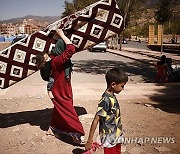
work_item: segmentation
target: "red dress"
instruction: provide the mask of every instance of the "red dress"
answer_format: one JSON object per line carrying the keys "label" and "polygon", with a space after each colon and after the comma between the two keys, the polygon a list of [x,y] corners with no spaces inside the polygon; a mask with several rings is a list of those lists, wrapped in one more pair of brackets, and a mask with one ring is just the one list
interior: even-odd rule
{"label": "red dress", "polygon": [[52,76],[54,79],[54,83],[53,85],[52,92],[54,96],[53,102],[54,106],[52,117],[50,124],[51,127],[62,132],[69,133],[79,133],[83,136],[85,134],[83,128],[83,127],[73,106],[73,99],[71,83],[71,78],[67,79],[65,76],[65,70],[64,65],[72,56],[75,52],[75,48],[74,45],[70,44],[68,46],[67,44],[65,51],[60,55],[53,58],[52,59]]}
{"label": "red dress", "polygon": [[156,82],[160,82],[159,81],[163,82],[167,82],[167,69],[168,69],[166,64],[162,64],[155,66],[157,67],[157,71]]}

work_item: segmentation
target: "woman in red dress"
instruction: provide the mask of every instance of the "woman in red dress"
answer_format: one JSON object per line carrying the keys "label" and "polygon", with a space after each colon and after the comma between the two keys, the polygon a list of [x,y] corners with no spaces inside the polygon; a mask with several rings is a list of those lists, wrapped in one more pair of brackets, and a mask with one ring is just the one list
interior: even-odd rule
{"label": "woman in red dress", "polygon": [[[75,48],[71,41],[66,37],[61,29],[59,29],[58,31],[57,29],[57,34],[63,39],[66,45],[66,49],[58,56],[54,57],[53,56],[50,58],[47,53],[42,54],[45,62],[49,61],[51,58],[51,66],[52,72],[51,76],[53,77],[54,81],[54,83],[52,89],[52,93],[54,97],[52,101],[54,105],[52,116],[50,124],[50,129],[54,130],[53,131],[65,134],[68,134],[72,136],[74,141],[76,141],[76,143],[80,143],[81,141],[81,137],[85,135],[83,128],[83,127],[73,106],[73,97],[71,83],[71,77],[67,78],[66,79],[65,67],[66,61],[67,63],[75,52]],[[38,60],[37,63],[38,65]]]}
{"label": "woman in red dress", "polygon": [[163,82],[163,83],[167,82],[168,78],[167,71],[168,73],[168,66],[166,60],[166,56],[164,55],[162,55],[160,61],[158,61],[156,66],[157,70],[156,80],[154,81],[159,82]]}

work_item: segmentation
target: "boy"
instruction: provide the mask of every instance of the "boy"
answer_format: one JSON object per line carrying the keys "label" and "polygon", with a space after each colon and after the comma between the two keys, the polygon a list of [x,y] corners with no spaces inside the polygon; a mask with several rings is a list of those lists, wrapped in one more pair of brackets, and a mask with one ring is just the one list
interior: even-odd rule
{"label": "boy", "polygon": [[99,133],[101,140],[102,145],[104,149],[104,154],[120,154],[121,152],[121,144],[123,139],[122,134],[122,129],[120,113],[120,107],[118,102],[114,93],[118,94],[119,93],[124,89],[124,87],[128,80],[128,76],[118,68],[114,68],[109,70],[106,74],[106,76],[107,88],[102,96],[101,100],[99,102],[98,106],[98,110],[91,125],[89,136],[86,145],[85,143],[85,148],[86,150],[90,150],[92,148],[93,136],[97,126],[97,125],[99,121]]}

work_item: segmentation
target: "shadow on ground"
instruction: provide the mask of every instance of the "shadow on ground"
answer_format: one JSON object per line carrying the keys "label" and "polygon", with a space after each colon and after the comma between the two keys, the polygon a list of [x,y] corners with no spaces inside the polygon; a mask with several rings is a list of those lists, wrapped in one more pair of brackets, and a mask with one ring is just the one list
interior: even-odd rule
{"label": "shadow on ground", "polygon": [[[56,134],[55,137],[63,142],[71,145],[80,147],[84,147],[84,144],[78,144],[74,142],[73,141],[72,137],[69,135],[64,134],[60,134],[56,132],[53,133]],[[81,152],[78,150],[80,150],[78,147],[77,150],[77,151]],[[81,151],[85,151],[83,150],[81,148]]]}
{"label": "shadow on ground", "polygon": [[[156,71],[155,67],[149,66],[151,65],[146,64],[136,61],[125,63],[121,61],[105,60],[80,60],[78,61],[74,61],[74,71],[77,72],[95,74],[93,75],[101,74],[105,74],[106,71],[114,67],[119,67],[129,75],[130,81],[132,76],[140,76],[144,79],[143,82],[146,83],[153,83],[156,75]],[[180,84],[178,83],[171,83],[169,84],[164,84],[164,89],[158,90],[157,91],[154,95],[150,96],[151,100],[157,103],[158,104],[154,105],[155,107],[159,108],[164,111],[172,113],[180,113],[180,105],[179,101],[180,97],[179,94],[180,88]],[[162,86],[161,84],[157,84],[156,86]]]}
{"label": "shadow on ground", "polygon": [[81,153],[85,152],[85,150],[78,148],[75,149],[71,152],[74,154],[83,154]]}
{"label": "shadow on ground", "polygon": [[130,77],[131,79],[131,76],[141,76],[144,80],[144,82],[154,82],[154,77],[155,79],[156,72],[155,68],[154,68],[149,65],[138,62],[137,61],[133,62],[125,63],[120,61],[106,60],[81,60],[77,61],[73,61],[74,65],[73,69],[75,72],[88,73],[95,75],[100,74],[105,74],[106,71],[112,68],[117,67],[121,68],[121,69],[127,73]]}
{"label": "shadow on ground", "polygon": [[[158,90],[157,89],[157,94],[151,96],[150,99],[158,104],[154,104],[152,105],[156,108],[159,108],[164,111],[167,112],[171,113],[175,113],[180,114],[180,97],[179,93],[180,89],[180,84],[176,83],[171,83],[173,84],[164,84],[164,89]],[[162,86],[162,84],[157,84],[157,86]]]}
{"label": "shadow on ground", "polygon": [[[32,111],[28,111],[13,113],[7,113],[1,114],[0,112],[0,128],[5,128],[14,126],[22,124],[29,123],[31,125],[41,126],[39,127],[44,131],[46,131],[48,129],[50,120],[51,119],[52,111],[53,109],[51,108],[49,109],[38,110]],[[75,109],[78,115],[79,116],[87,113],[86,109],[82,107],[76,107],[75,105]]]}

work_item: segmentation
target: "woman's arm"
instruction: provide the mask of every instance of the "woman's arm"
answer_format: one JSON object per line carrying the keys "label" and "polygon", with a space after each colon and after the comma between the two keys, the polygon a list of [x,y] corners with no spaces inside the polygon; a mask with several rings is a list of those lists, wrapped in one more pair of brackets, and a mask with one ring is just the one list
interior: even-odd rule
{"label": "woman's arm", "polygon": [[63,39],[66,44],[66,48],[60,55],[55,57],[52,62],[52,66],[61,67],[62,67],[62,65],[68,61],[76,51],[75,52],[75,48],[74,46],[68,37],[64,35],[64,31],[63,33],[62,29],[58,29],[57,32],[59,36]]}
{"label": "woman's arm", "polygon": [[72,44],[71,40],[66,36],[65,36],[63,31],[61,30],[63,29],[60,29],[56,30],[57,34],[63,39],[66,44]]}

